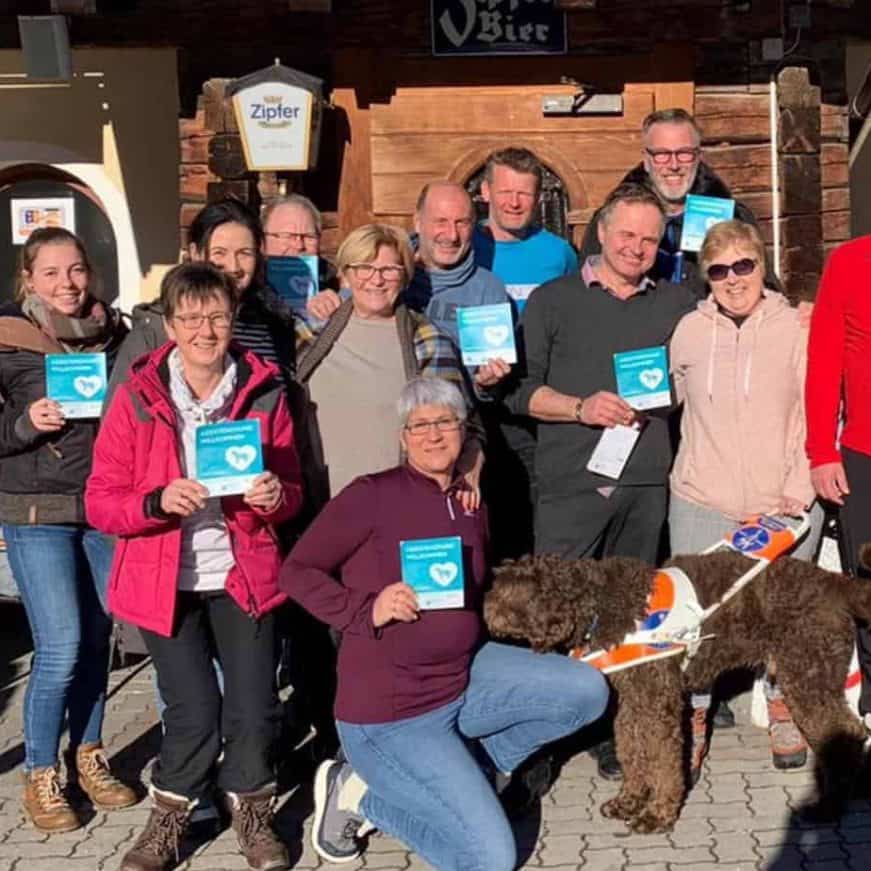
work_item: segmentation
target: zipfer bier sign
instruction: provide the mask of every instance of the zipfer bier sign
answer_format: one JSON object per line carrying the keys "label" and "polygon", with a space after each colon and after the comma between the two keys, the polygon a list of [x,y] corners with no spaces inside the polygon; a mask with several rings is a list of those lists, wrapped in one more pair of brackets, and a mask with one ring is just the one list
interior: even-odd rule
{"label": "zipfer bier sign", "polygon": [[310,164],[310,141],[314,95],[305,89],[281,82],[261,82],[239,91],[233,96],[234,111],[241,136],[247,165],[251,171],[306,170]]}

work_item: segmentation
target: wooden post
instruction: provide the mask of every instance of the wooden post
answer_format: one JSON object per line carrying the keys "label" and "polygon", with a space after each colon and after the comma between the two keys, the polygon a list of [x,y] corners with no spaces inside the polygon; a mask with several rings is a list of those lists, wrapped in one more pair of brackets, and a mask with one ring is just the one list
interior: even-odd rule
{"label": "wooden post", "polygon": [[781,196],[781,268],[784,284],[791,299],[814,299],[823,266],[822,198],[820,117],[821,109],[820,89],[810,83],[806,68],[788,67],[778,75],[778,155]]}

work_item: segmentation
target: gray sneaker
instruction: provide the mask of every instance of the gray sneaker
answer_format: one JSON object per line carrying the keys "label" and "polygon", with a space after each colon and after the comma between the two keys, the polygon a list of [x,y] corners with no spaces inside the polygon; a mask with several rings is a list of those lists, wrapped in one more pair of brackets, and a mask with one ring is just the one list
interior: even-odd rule
{"label": "gray sneaker", "polygon": [[362,850],[359,839],[374,828],[359,812],[359,805],[368,788],[348,763],[327,759],[318,767],[314,785],[315,812],[312,828],[312,844],[316,852],[326,861],[334,863],[345,863],[353,861],[361,855]]}

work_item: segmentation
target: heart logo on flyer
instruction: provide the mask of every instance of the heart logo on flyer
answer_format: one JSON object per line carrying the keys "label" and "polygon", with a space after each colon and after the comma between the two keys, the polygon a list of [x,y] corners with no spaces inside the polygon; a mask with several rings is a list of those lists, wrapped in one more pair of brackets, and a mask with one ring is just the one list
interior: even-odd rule
{"label": "heart logo on flyer", "polygon": [[430,578],[437,584],[443,587],[448,587],[454,581],[458,574],[458,568],[456,564],[452,562],[436,563],[430,566],[429,571]]}
{"label": "heart logo on flyer", "polygon": [[509,335],[509,328],[505,325],[493,325],[484,327],[483,334],[486,342],[492,346],[498,346],[504,344]]}
{"label": "heart logo on flyer", "polygon": [[250,445],[228,447],[225,453],[225,458],[228,464],[233,468],[241,472],[248,468],[254,461],[257,456],[257,452],[256,448]]}
{"label": "heart logo on flyer", "polygon": [[663,370],[659,368],[643,369],[639,374],[639,380],[644,387],[652,391],[662,383],[664,376]]}
{"label": "heart logo on flyer", "polygon": [[97,375],[91,375],[89,376],[79,376],[74,379],[73,386],[76,392],[87,399],[91,398],[99,392],[103,386],[103,379]]}

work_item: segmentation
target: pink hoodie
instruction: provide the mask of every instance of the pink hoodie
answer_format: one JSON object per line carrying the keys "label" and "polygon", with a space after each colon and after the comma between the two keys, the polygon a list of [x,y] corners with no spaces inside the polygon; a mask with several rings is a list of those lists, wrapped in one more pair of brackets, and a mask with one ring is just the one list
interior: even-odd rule
{"label": "pink hoodie", "polygon": [[765,290],[763,299],[741,328],[719,311],[711,295],[680,321],[670,343],[670,362],[678,401],[683,403],[680,446],[670,478],[672,492],[684,500],[718,511],[737,521],[756,513],[777,511],[783,497],[796,498],[808,506],[814,499],[809,464],[804,451],[805,429],[803,394],[808,330],[800,326],[798,313],[779,292]]}

